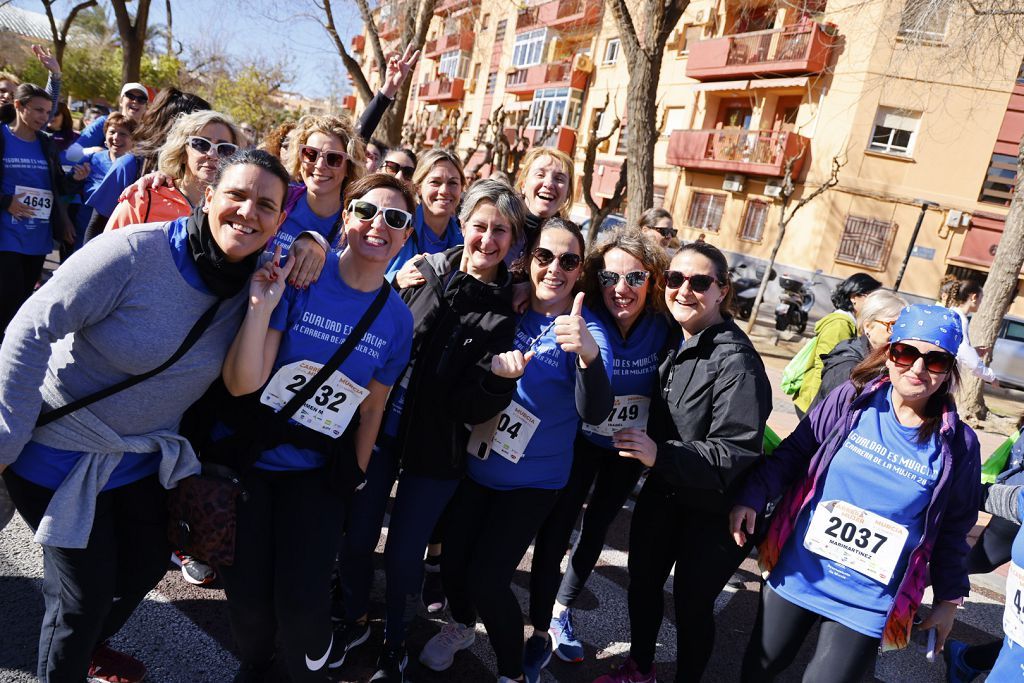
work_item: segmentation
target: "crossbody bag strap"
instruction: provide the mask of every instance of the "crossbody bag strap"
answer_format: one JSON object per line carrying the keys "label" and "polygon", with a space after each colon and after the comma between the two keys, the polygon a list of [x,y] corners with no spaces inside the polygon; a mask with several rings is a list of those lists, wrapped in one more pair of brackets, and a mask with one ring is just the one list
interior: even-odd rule
{"label": "crossbody bag strap", "polygon": [[374,300],[363,315],[353,330],[328,361],[322,367],[282,408],[275,416],[279,421],[287,421],[341,365],[359,343],[384,306],[391,290],[390,284],[386,282],[381,287]]}
{"label": "crossbody bag strap", "polygon": [[46,425],[86,406],[129,388],[164,371],[178,361],[195,344],[212,322],[222,300],[218,299],[214,304],[210,306],[194,324],[178,348],[164,363],[142,374],[131,376],[116,384],[42,414],[38,418],[36,423],[37,427]]}

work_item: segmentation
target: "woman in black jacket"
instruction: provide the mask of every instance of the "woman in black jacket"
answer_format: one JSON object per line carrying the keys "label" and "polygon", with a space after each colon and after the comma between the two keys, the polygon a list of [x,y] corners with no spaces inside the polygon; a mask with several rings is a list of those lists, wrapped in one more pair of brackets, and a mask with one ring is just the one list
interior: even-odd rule
{"label": "woman in black jacket", "polygon": [[509,405],[524,366],[522,354],[512,351],[517,319],[512,308],[512,282],[503,260],[511,245],[521,241],[526,212],[522,200],[506,183],[482,179],[464,196],[460,218],[466,244],[420,259],[417,266],[425,284],[400,290],[414,317],[414,336],[410,364],[396,383],[368,472],[366,486],[356,497],[342,555],[342,577],[347,623],[338,636],[349,651],[369,638],[366,616],[372,579],[372,555],[380,535],[385,507],[396,477],[399,481],[395,506],[391,513],[385,555],[387,612],[385,646],[377,665],[388,677],[380,680],[400,680],[405,661],[404,639],[408,622],[415,609],[423,579],[423,553],[435,525],[464,475],[468,432],[465,425],[485,423]]}
{"label": "woman in black jacket", "polygon": [[681,247],[665,274],[665,301],[678,326],[659,371],[661,391],[653,397],[647,433],[638,429],[623,429],[612,437],[622,456],[638,459],[651,470],[634,509],[629,542],[629,613],[631,628],[631,655],[617,672],[597,679],[600,683],[655,682],[654,654],[663,614],[663,586],[675,564],[674,587],[677,639],[676,681],[699,681],[712,651],[715,631],[713,614],[714,601],[750,548],[735,546],[728,531],[731,494],[746,470],[760,458],[764,427],[772,406],[771,388],[759,355],[747,337],[727,315],[732,294],[727,261],[718,248],[698,241]]}

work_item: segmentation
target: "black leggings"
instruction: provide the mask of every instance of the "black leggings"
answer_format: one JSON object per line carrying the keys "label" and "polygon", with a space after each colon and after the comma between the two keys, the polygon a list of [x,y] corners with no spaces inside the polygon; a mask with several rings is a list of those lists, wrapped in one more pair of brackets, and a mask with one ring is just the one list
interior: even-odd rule
{"label": "black leggings", "polygon": [[716,599],[749,550],[750,544],[738,548],[729,532],[727,515],[695,510],[683,506],[680,498],[669,491],[656,475],[651,475],[645,483],[636,503],[631,524],[628,563],[630,580],[628,598],[631,633],[631,656],[644,673],[653,665],[657,640],[664,613],[664,586],[674,565],[675,569],[673,587],[677,644],[677,681],[700,681],[713,649],[715,637],[714,607]]}
{"label": "black leggings", "polygon": [[344,498],[328,486],[326,469],[292,472],[272,472],[253,468],[242,477],[249,497],[238,508],[235,559],[233,566],[219,568],[224,581],[230,619],[237,643],[242,667],[258,670],[265,669],[275,654],[275,635],[283,646],[283,661],[292,681],[324,681],[332,635],[329,591],[332,567],[339,545],[344,513]]}
{"label": "black leggings", "polygon": [[821,621],[815,654],[801,677],[803,682],[857,683],[873,668],[881,638],[864,635],[821,615],[793,604],[777,594],[769,585],[765,584],[762,589],[760,607],[743,662],[741,683],[758,683],[770,681],[792,663],[809,631],[817,621]]}
{"label": "black leggings", "polygon": [[[170,549],[166,539],[166,493],[154,475],[130,484],[99,493],[96,498],[96,511],[86,548],[76,549],[42,546],[44,575],[42,585],[45,610],[40,630],[37,676],[48,683],[81,683],[86,677],[92,654],[97,645],[118,632],[147,593],[155,586],[166,571]],[[21,515],[32,529],[36,530],[54,494],[53,490],[35,484],[7,469],[3,475],[12,499]]]}
{"label": "black leggings", "polygon": [[441,564],[443,585],[453,619],[463,625],[475,625],[479,613],[496,656],[499,675],[515,679],[522,675],[523,627],[521,608],[511,586],[517,567],[557,498],[558,490],[527,488],[498,491],[465,478],[449,505]]}
{"label": "black leggings", "polygon": [[[533,626],[543,629],[551,620],[554,600],[569,607],[579,594],[597,562],[604,545],[606,533],[638,480],[643,468],[639,461],[618,456],[616,451],[598,447],[582,436],[577,436],[572,469],[567,485],[560,493],[554,506],[537,535],[530,577],[530,613]],[[587,506],[580,534],[573,550],[565,576],[561,577],[560,566],[573,530],[585,502]]]}
{"label": "black leggings", "polygon": [[42,273],[45,257],[41,255],[29,255],[8,251],[0,251],[0,340],[2,340],[7,327],[21,306],[31,295]]}

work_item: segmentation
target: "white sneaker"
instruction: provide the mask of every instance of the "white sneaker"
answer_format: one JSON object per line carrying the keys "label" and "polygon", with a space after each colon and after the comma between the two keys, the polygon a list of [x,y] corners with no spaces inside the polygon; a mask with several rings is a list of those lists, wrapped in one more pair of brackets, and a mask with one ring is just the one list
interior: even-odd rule
{"label": "white sneaker", "polygon": [[475,641],[475,626],[465,626],[453,621],[444,625],[439,633],[429,640],[423,648],[419,656],[419,661],[428,668],[438,672],[446,670],[452,665],[456,652],[469,648]]}

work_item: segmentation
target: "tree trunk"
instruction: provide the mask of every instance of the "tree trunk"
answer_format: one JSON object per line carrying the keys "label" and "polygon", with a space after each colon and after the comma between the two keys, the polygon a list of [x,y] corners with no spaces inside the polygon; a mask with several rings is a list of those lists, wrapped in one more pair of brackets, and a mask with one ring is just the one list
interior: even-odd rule
{"label": "tree trunk", "polygon": [[133,82],[140,82],[141,62],[145,47],[145,41],[148,24],[148,16],[151,0],[134,0],[136,10],[134,18],[130,14],[127,5],[130,0],[110,0],[114,11],[122,48],[122,83]]}
{"label": "tree trunk", "polygon": [[637,59],[629,61],[630,85],[626,102],[627,156],[629,160],[627,182],[629,193],[626,217],[628,225],[638,225],[641,215],[653,205],[654,149],[658,134],[656,123],[657,91],[660,75],[660,64],[662,53],[659,49],[657,63],[653,62],[646,50],[641,50]]}
{"label": "tree trunk", "polygon": [[[1014,193],[1004,227],[984,288],[982,303],[977,313],[973,317],[970,329],[972,345],[993,347],[1002,321],[1012,303],[1018,289],[1018,278],[1024,262],[1024,188],[1021,183],[1024,179],[1024,139],[1018,148],[1017,171]],[[986,419],[988,411],[982,395],[983,382],[971,374],[965,374],[958,408],[961,416],[980,421]]]}

